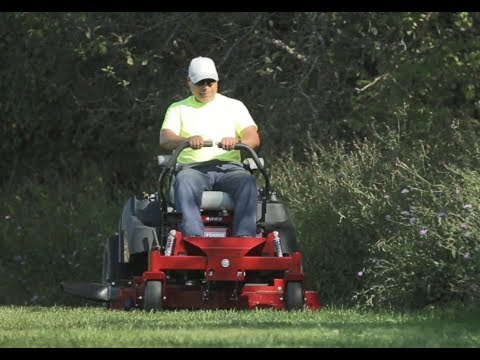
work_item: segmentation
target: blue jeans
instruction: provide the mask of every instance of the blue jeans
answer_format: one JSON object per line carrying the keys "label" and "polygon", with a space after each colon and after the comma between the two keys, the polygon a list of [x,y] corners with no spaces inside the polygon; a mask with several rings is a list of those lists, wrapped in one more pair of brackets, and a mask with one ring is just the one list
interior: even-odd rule
{"label": "blue jeans", "polygon": [[184,236],[203,236],[204,230],[200,209],[203,191],[213,190],[226,192],[231,196],[234,202],[234,215],[232,236],[247,236],[256,237],[257,186],[254,176],[239,163],[234,162],[208,161],[209,162],[185,165],[176,175],[174,186],[174,199],[176,210],[182,213],[182,219],[180,225],[180,230]]}

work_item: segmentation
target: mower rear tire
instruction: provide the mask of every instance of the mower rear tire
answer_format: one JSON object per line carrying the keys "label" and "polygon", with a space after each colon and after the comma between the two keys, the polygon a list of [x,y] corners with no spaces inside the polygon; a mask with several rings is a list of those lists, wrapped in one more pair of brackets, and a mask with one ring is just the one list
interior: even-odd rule
{"label": "mower rear tire", "polygon": [[155,280],[151,280],[146,282],[144,291],[143,304],[143,309],[146,311],[158,311],[162,309],[163,295],[163,285],[162,281]]}
{"label": "mower rear tire", "polygon": [[286,296],[285,302],[285,306],[286,310],[300,310],[304,309],[304,295],[302,283],[303,282],[291,281],[286,284],[285,298]]}

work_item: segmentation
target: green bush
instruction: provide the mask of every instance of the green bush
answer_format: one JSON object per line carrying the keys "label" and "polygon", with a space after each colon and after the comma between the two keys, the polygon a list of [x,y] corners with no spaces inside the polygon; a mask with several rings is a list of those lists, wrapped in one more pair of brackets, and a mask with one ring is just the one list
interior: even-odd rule
{"label": "green bush", "polygon": [[99,282],[101,278],[103,248],[106,238],[117,231],[118,221],[123,204],[117,203],[110,198],[107,185],[97,170],[91,169],[88,176],[66,182],[53,182],[41,184],[33,181],[13,186],[8,193],[3,193],[1,197],[0,217],[0,275],[3,279],[0,286],[0,304],[38,304],[43,305],[79,303],[79,299],[74,299],[61,292],[60,285],[61,281],[84,281]]}
{"label": "green bush", "polygon": [[[287,201],[295,218],[304,254],[306,271],[325,302],[358,306],[420,308],[427,305],[477,300],[479,293],[479,233],[480,187],[477,170],[467,168],[468,159],[463,161],[465,168],[429,162],[429,156],[440,156],[436,154],[428,154],[422,144],[408,148],[402,146],[397,133],[391,132],[389,136],[375,143],[363,142],[346,152],[344,144],[335,144],[327,149],[310,138],[305,145],[307,162],[295,162],[289,154],[276,161],[273,184]],[[471,147],[479,148],[478,142]]]}

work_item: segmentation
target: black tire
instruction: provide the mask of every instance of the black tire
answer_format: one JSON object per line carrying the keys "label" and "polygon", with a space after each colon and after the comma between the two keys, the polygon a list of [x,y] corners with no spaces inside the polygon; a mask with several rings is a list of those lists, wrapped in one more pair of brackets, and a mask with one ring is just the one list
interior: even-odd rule
{"label": "black tire", "polygon": [[300,310],[304,309],[304,293],[303,289],[302,282],[294,282],[292,281],[287,283],[285,293],[285,306],[286,310]]}
{"label": "black tire", "polygon": [[143,309],[146,311],[158,311],[162,309],[163,295],[163,285],[161,281],[155,280],[151,280],[146,282],[143,298]]}

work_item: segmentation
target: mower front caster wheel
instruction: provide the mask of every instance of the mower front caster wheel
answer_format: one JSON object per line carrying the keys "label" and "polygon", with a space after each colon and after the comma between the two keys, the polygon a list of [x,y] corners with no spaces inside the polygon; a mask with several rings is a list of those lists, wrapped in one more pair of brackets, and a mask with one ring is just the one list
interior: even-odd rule
{"label": "mower front caster wheel", "polygon": [[286,286],[286,294],[285,306],[286,310],[300,310],[304,308],[304,295],[302,283],[294,281],[289,281]]}
{"label": "mower front caster wheel", "polygon": [[162,309],[163,295],[163,285],[161,281],[155,280],[151,280],[146,282],[144,291],[143,306],[144,311],[158,311]]}

